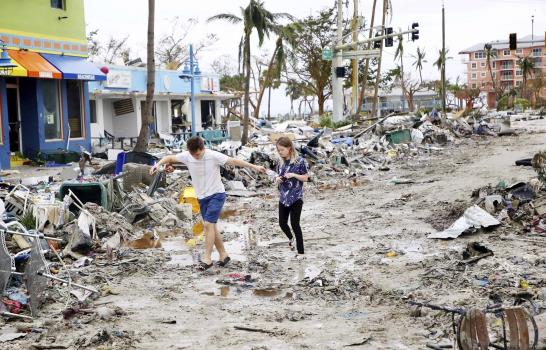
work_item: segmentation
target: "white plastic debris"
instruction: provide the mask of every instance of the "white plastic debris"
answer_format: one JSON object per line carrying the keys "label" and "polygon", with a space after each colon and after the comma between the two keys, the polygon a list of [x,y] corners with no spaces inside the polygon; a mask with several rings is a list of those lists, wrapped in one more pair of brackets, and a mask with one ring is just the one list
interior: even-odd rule
{"label": "white plastic debris", "polygon": [[461,217],[447,229],[441,232],[434,233],[429,235],[428,238],[445,239],[456,238],[468,229],[473,228],[488,227],[500,225],[500,222],[484,210],[475,205],[466,210],[462,217]]}

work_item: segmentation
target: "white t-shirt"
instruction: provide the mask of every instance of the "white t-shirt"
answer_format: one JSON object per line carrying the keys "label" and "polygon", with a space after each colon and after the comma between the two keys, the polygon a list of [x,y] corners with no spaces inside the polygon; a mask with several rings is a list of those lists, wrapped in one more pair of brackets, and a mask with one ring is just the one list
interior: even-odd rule
{"label": "white t-shirt", "polygon": [[229,157],[219,152],[207,149],[205,149],[205,152],[202,158],[198,160],[193,157],[188,151],[185,151],[176,155],[177,161],[184,163],[187,167],[191,177],[191,181],[196,193],[198,199],[202,199],[217,193],[222,193],[226,191],[221,180],[220,170],[220,166],[223,166],[229,158]]}

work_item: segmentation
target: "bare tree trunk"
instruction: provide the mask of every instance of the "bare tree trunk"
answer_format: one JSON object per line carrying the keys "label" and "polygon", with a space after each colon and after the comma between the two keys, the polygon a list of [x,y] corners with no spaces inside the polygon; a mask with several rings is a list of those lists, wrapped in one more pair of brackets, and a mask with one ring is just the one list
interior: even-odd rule
{"label": "bare tree trunk", "polygon": [[243,131],[241,141],[242,145],[245,145],[248,141],[249,114],[249,104],[250,82],[250,66],[251,62],[250,58],[250,34],[245,35],[244,49],[245,71],[246,69],[245,84],[244,104],[243,125]]}
{"label": "bare tree trunk", "polygon": [[[378,98],[378,94],[379,84],[381,76],[381,67],[383,48],[384,40],[381,40],[380,54],[378,64],[376,76],[375,89],[374,93],[373,108],[372,116],[375,116],[377,112]],[[384,28],[386,16],[387,8],[387,4],[388,0],[383,0],[383,5],[382,24],[382,28]]]}
{"label": "bare tree trunk", "polygon": [[154,92],[155,88],[155,73],[154,42],[155,8],[155,0],[148,0],[148,20],[147,43],[147,91],[146,96],[145,109],[143,112],[140,131],[134,151],[143,152],[147,152],[149,133],[149,126],[152,113]]}
{"label": "bare tree trunk", "polygon": [[318,99],[318,110],[319,116],[322,116],[324,113],[324,109],[325,99],[323,94],[319,94],[317,97]]}
{"label": "bare tree trunk", "polygon": [[[368,75],[369,63],[370,59],[368,57],[365,62],[364,75],[362,83],[358,102],[359,109],[359,111],[364,101],[365,91],[368,79]],[[372,13],[369,32],[369,38],[373,37],[372,36],[372,31],[373,33],[372,27],[374,26],[375,14],[377,0],[374,0],[373,3]],[[370,49],[371,42],[370,44],[369,42],[366,49]]]}
{"label": "bare tree trunk", "polygon": [[271,71],[274,63],[275,57],[279,49],[279,47],[282,43],[282,38],[279,37],[277,40],[276,46],[274,50],[273,54],[270,60],[267,70],[267,74],[265,78],[264,82],[260,89],[257,99],[256,107],[255,112],[254,114],[256,118],[258,118],[260,110],[261,104],[266,87],[266,86],[270,85],[271,75]]}

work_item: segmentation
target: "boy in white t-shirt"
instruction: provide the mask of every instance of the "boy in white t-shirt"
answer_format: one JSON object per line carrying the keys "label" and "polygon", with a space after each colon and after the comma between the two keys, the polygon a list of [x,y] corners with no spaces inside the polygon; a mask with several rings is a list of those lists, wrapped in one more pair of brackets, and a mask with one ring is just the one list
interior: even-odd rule
{"label": "boy in white t-shirt", "polygon": [[150,174],[155,173],[160,165],[166,164],[166,172],[172,172],[174,169],[171,164],[177,162],[185,163],[190,173],[192,183],[199,201],[201,214],[204,222],[205,246],[205,253],[198,267],[203,270],[208,269],[213,266],[211,255],[213,246],[216,246],[220,256],[219,265],[224,266],[230,262],[230,258],[225,250],[222,238],[217,227],[217,222],[226,198],[225,189],[221,180],[220,167],[226,164],[242,167],[247,167],[262,173],[267,172],[264,167],[255,165],[239,159],[229,157],[221,153],[209,149],[205,149],[204,141],[201,137],[195,136],[187,140],[187,151],[175,155],[165,156],[155,165],[150,169]]}

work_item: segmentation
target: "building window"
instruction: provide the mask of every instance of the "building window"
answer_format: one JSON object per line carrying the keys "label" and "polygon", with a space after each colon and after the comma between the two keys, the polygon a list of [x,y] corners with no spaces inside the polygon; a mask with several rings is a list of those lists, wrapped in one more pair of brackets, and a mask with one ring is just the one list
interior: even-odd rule
{"label": "building window", "polygon": [[523,53],[523,49],[517,49],[516,52],[516,54],[522,54]]}
{"label": "building window", "polygon": [[492,72],[493,79],[497,79],[495,78],[497,77],[496,72]]}
{"label": "building window", "polygon": [[521,69],[517,69],[516,72],[516,76],[522,76],[523,74],[522,75],[522,70]]}
{"label": "building window", "polygon": [[532,56],[538,57],[542,55],[542,51],[541,48],[533,48],[532,52]]}
{"label": "building window", "polygon": [[511,54],[510,50],[503,50],[503,55],[506,56],[510,56]]}
{"label": "building window", "polygon": [[42,94],[44,110],[45,128],[45,140],[55,140],[62,139],[62,121],[60,112],[59,93],[59,84],[56,80],[50,79],[41,80],[42,86]]}
{"label": "building window", "polygon": [[485,57],[485,52],[481,51],[477,51],[479,52],[475,52],[475,54],[474,54],[476,59],[484,59]]}
{"label": "building window", "polygon": [[78,80],[66,80],[67,88],[67,99],[68,121],[69,128],[70,138],[81,138],[84,136],[84,132],[83,128],[85,124],[84,121],[83,105],[82,100],[83,99],[82,82]]}
{"label": "building window", "polygon": [[65,4],[65,0],[51,0],[51,7],[54,8],[64,10],[66,10]]}
{"label": "building window", "polygon": [[495,69],[496,69],[496,62],[492,62],[492,68]]}
{"label": "building window", "polygon": [[486,84],[485,82],[482,82],[481,85],[482,88],[485,88]]}
{"label": "building window", "polygon": [[96,110],[96,101],[94,100],[90,100],[90,123],[97,123]]}
{"label": "building window", "polygon": [[473,69],[477,69],[477,63],[473,62],[472,64],[471,62],[471,68]]}
{"label": "building window", "polygon": [[487,75],[486,74],[485,72],[481,72],[481,78],[483,78]]}
{"label": "building window", "polygon": [[485,62],[481,62],[481,65],[480,65],[482,68],[486,67],[486,63]]}
{"label": "building window", "polygon": [[477,88],[477,84],[476,83],[472,83],[472,87],[473,89]]}
{"label": "building window", "polygon": [[518,81],[520,80],[516,81],[516,86],[518,87],[522,85],[522,81]]}
{"label": "building window", "polygon": [[476,73],[472,73],[471,77],[474,81],[477,77],[477,74]]}

